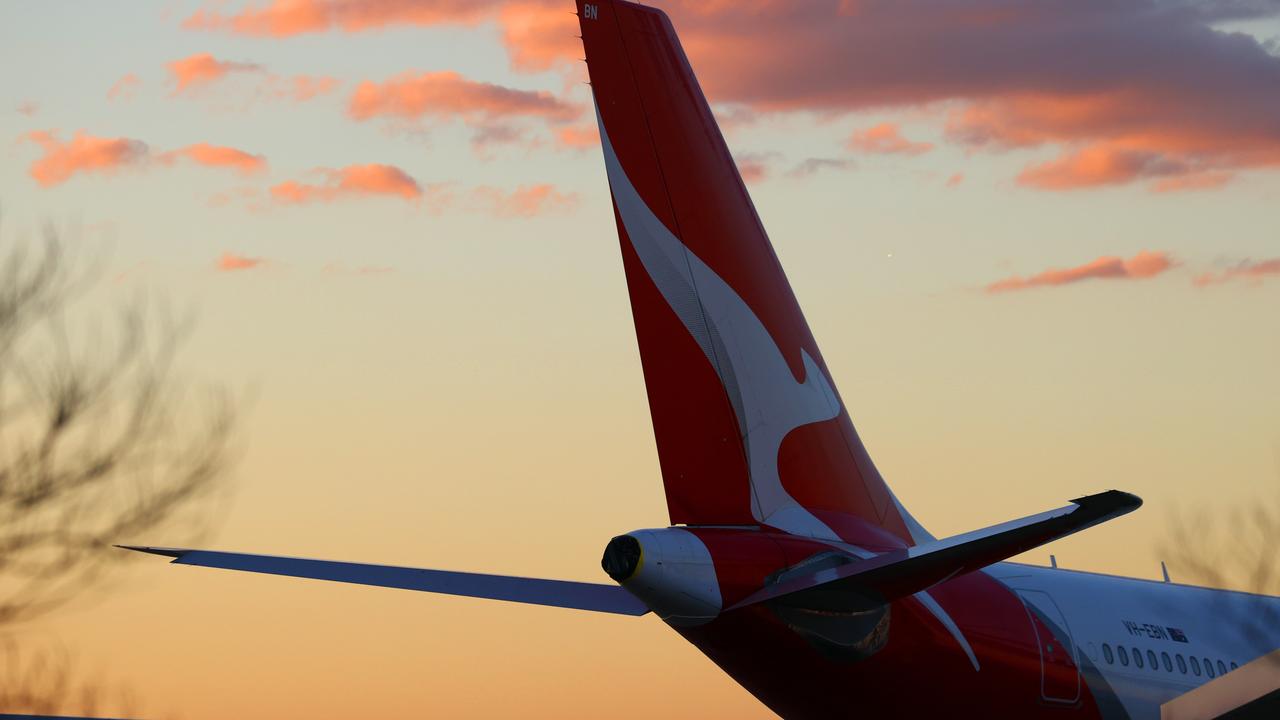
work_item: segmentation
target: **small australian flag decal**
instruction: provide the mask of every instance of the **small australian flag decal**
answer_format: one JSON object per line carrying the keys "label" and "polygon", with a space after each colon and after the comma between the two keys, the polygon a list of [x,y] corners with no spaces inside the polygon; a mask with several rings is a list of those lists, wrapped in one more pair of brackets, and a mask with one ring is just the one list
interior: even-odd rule
{"label": "small australian flag decal", "polygon": [[1167,627],[1169,634],[1171,640],[1183,643],[1188,643],[1189,641],[1184,631],[1180,629],[1172,627]]}

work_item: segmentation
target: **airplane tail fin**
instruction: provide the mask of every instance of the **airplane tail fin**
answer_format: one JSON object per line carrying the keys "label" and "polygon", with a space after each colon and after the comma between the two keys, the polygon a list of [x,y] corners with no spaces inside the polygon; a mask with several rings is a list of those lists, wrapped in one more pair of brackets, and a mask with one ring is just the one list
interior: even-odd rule
{"label": "airplane tail fin", "polygon": [[578,1],[578,10],[671,522],[678,524],[766,525],[797,534],[889,546],[912,544],[928,537],[899,504],[879,474],[856,433],[673,28],[662,11],[619,0]]}

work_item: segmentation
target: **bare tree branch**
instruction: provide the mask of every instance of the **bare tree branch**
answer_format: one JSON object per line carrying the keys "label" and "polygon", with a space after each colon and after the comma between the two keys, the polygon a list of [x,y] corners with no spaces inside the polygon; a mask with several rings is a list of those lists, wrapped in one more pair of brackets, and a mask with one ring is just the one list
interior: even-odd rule
{"label": "bare tree branch", "polygon": [[1274,550],[1280,543],[1280,482],[1272,496],[1261,497],[1245,506],[1233,508],[1224,512],[1202,507],[1190,512],[1175,513],[1171,521],[1168,539],[1161,544],[1160,551],[1181,576],[1178,580],[1211,587],[1237,590],[1255,594],[1257,600],[1243,605],[1223,603],[1215,615],[1221,624],[1262,655],[1276,649],[1267,645],[1266,638],[1274,636],[1274,627],[1280,626],[1280,613],[1266,597],[1280,595],[1280,570]]}
{"label": "bare tree branch", "polygon": [[107,713],[120,717],[133,717],[137,711],[137,702],[127,687],[100,680],[83,680],[70,651],[58,644],[51,643],[34,650],[22,648],[14,637],[0,635],[0,677],[5,681],[0,686],[0,710],[45,715],[74,712],[83,717],[93,717]]}
{"label": "bare tree branch", "polygon": [[209,527],[209,502],[223,485],[231,457],[236,414],[226,392],[186,393],[175,363],[190,326],[141,301],[118,312],[115,321],[105,327],[88,321],[96,314],[79,307],[98,277],[71,260],[57,232],[49,227],[38,250],[0,244],[0,633],[0,711],[19,708],[34,712],[58,711],[66,698],[94,693],[73,682],[70,665],[54,654],[40,653],[23,658],[17,643],[23,636],[6,629],[89,597],[133,554],[118,552],[110,545],[160,533],[187,542]]}

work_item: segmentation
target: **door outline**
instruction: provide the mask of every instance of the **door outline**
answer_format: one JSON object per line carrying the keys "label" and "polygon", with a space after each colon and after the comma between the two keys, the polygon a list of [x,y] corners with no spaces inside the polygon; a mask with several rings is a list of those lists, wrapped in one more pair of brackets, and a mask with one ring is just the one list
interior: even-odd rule
{"label": "door outline", "polygon": [[[1080,649],[1074,638],[1064,615],[1051,596],[1046,592],[1039,590],[1026,590],[1018,589],[1016,592],[1026,611],[1035,636],[1040,660],[1040,684],[1041,696],[1044,701],[1065,704],[1073,704],[1079,701],[1081,694]],[[1064,635],[1070,649],[1069,655],[1074,670],[1075,680],[1075,695],[1069,698],[1052,696],[1048,694],[1046,686],[1047,673],[1045,651],[1040,633],[1036,628],[1037,614],[1040,621],[1053,635],[1054,640],[1061,643],[1062,639],[1058,637],[1059,633]]]}

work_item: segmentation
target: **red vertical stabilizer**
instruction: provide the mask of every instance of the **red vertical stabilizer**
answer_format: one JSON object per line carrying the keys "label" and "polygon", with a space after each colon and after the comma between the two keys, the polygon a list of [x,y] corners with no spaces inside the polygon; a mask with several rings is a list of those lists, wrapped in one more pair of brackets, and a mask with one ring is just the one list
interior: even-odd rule
{"label": "red vertical stabilizer", "polygon": [[924,534],[899,505],[880,476],[857,435],[669,20],[662,11],[627,2],[577,2],[580,20],[671,521],[678,524],[765,524],[796,534],[884,546],[909,544]]}

